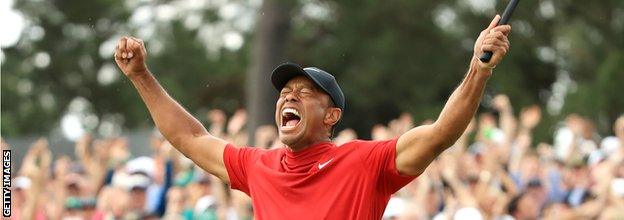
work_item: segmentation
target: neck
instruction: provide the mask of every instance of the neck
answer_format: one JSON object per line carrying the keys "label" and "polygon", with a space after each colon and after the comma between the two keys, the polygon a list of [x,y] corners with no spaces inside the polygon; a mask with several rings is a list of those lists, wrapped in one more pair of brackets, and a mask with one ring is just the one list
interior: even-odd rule
{"label": "neck", "polygon": [[331,140],[327,137],[325,138],[318,139],[311,141],[309,141],[294,143],[287,145],[286,145],[289,150],[293,152],[298,152],[306,149],[311,146],[321,143],[326,142],[331,142]]}

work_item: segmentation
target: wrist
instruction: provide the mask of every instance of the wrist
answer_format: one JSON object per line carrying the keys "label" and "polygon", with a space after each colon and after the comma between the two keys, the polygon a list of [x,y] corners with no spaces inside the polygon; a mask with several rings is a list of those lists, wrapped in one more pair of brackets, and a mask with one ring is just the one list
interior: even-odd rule
{"label": "wrist", "polygon": [[477,76],[483,77],[484,79],[488,79],[492,74],[492,72],[495,66],[491,67],[488,66],[484,63],[480,61],[478,57],[474,56],[471,62],[471,71]]}
{"label": "wrist", "polygon": [[146,69],[138,71],[128,74],[128,78],[132,81],[136,81],[144,79],[147,75],[148,76],[152,74]]}

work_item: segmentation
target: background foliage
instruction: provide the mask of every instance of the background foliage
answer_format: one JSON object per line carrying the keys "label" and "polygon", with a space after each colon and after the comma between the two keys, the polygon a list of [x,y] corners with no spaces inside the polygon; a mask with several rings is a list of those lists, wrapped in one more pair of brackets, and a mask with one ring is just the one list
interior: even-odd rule
{"label": "background foliage", "polygon": [[[151,127],[152,123],[146,109],[133,88],[117,69],[112,58],[112,49],[120,35],[134,35],[146,40],[149,56],[149,67],[170,94],[201,119],[210,108],[222,108],[229,112],[245,107],[245,84],[252,54],[257,19],[262,13],[260,0],[214,1],[179,0],[175,1],[67,0],[44,1],[20,0],[13,5],[24,17],[26,25],[17,44],[2,47],[2,135],[10,137],[59,132],[70,115],[77,120],[82,128],[105,136],[117,134],[126,129]],[[436,117],[450,93],[463,77],[468,65],[474,40],[495,13],[503,11],[506,1],[449,0],[431,1],[397,0],[385,1],[363,0],[299,0],[290,10],[288,37],[284,43],[286,60],[296,61],[306,66],[318,66],[334,74],[345,91],[347,99],[346,115],[339,128],[352,127],[365,138],[374,123],[383,123],[405,111],[411,113],[417,121]],[[542,140],[550,136],[558,121],[570,113],[579,113],[594,120],[602,133],[608,134],[615,118],[624,112],[623,86],[624,82],[624,1],[541,0],[522,2],[514,14],[511,51],[490,80],[482,109],[490,112],[489,97],[498,93],[509,94],[517,113],[523,105],[538,104],[545,107],[548,113],[536,136]],[[271,4],[293,4],[277,0]]]}

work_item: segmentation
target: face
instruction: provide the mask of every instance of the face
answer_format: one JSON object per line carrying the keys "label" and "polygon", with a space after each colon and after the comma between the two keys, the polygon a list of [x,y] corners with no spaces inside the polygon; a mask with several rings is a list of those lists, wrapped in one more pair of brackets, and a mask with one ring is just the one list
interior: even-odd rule
{"label": "face", "polygon": [[539,207],[536,201],[535,201],[529,196],[523,196],[523,198],[519,201],[518,208],[518,213],[520,217],[516,219],[536,219],[539,215]]}
{"label": "face", "polygon": [[529,178],[538,177],[540,173],[540,167],[539,160],[540,159],[535,156],[528,156],[523,158],[523,162],[521,164],[521,168],[523,175],[525,175]]}
{"label": "face", "polygon": [[300,150],[312,144],[322,141],[329,141],[331,127],[340,120],[341,110],[331,106],[330,97],[323,91],[317,88],[311,80],[303,76],[299,76],[290,80],[280,92],[279,98],[276,104],[275,120],[278,127],[280,141],[293,150]]}
{"label": "face", "polygon": [[565,204],[559,203],[554,203],[545,209],[543,219],[547,220],[556,219],[560,219],[562,215],[563,216],[569,216],[570,214],[570,210]]}
{"label": "face", "polygon": [[133,210],[142,210],[144,206],[145,208],[146,198],[146,194],[147,196],[146,189],[144,188],[134,188],[136,189],[131,189],[129,194],[131,198],[133,198],[134,201],[130,204],[130,208]]}

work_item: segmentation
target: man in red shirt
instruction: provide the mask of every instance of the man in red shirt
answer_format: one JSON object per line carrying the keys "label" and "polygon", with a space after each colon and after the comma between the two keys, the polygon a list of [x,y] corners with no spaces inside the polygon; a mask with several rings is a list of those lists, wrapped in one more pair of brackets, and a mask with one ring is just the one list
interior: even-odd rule
{"label": "man in red shirt", "polygon": [[[469,69],[463,81],[450,97],[435,123],[414,128],[403,134],[398,139],[382,141],[353,141],[340,146],[333,145],[330,140],[334,125],[341,119],[345,103],[344,95],[333,76],[318,68],[302,68],[295,64],[287,63],[276,68],[271,76],[272,84],[281,92],[276,104],[275,120],[278,127],[280,140],[285,144],[285,148],[269,150],[246,147],[239,148],[210,134],[196,119],[166,93],[145,65],[146,51],[142,41],[135,38],[121,37],[115,53],[115,59],[119,67],[135,86],[162,134],[182,153],[208,172],[231,184],[232,188],[243,191],[252,198],[255,218],[261,219],[380,219],[391,195],[422,173],[435,157],[456,141],[463,132],[473,116],[480,101],[487,79],[491,76],[493,68],[498,64],[509,49],[507,36],[511,29],[509,25],[496,26],[500,16],[496,16],[476,41]],[[487,64],[478,59],[485,51],[491,51],[495,54]]]}

